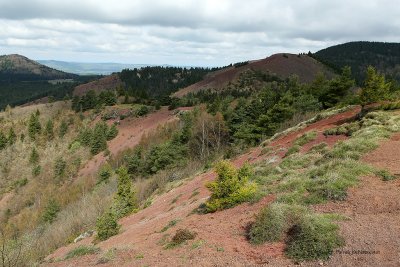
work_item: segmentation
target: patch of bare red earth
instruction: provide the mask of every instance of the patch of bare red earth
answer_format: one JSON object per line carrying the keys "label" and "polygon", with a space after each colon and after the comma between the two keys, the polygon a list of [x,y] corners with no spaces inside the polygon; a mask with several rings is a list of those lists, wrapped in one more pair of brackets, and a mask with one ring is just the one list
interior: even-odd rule
{"label": "patch of bare red earth", "polygon": [[[151,206],[119,221],[122,226],[120,234],[98,244],[103,252],[113,248],[119,248],[115,259],[100,266],[242,266],[292,266],[292,262],[283,256],[284,246],[283,242],[269,243],[258,246],[251,245],[246,238],[246,228],[254,219],[259,210],[273,201],[275,196],[270,194],[257,203],[240,205],[234,208],[210,214],[201,215],[192,213],[193,210],[206,201],[210,194],[204,184],[216,178],[215,172],[206,172],[188,180],[182,185],[166,193],[156,197]],[[269,146],[287,149],[299,135],[308,131],[315,130],[319,133],[318,138],[325,140],[333,140],[337,137],[325,138],[322,134],[323,130],[334,126],[357,115],[358,109],[354,109],[322,120],[308,126],[301,130],[282,137],[272,142]],[[186,228],[197,233],[196,239],[185,245],[172,249],[164,249],[162,241],[168,234],[167,241],[180,228]],[[98,263],[99,255],[90,255],[70,260],[43,264],[50,266],[92,266]],[[240,166],[247,162],[254,162],[267,159],[266,155],[261,155],[261,148],[257,147],[245,154],[238,157],[233,161],[236,166]],[[87,239],[80,242],[59,249],[46,258],[60,259],[64,257],[68,251],[81,244],[88,244],[93,240]],[[176,226],[170,228],[164,232],[160,232],[171,220],[179,220]]]}
{"label": "patch of bare red earth", "polygon": [[[332,257],[327,263],[328,266],[391,266],[396,267],[400,266],[400,179],[389,181],[383,181],[380,177],[372,176],[366,176],[361,179],[359,186],[350,189],[348,193],[348,197],[346,201],[317,206],[316,210],[323,212],[332,212],[343,214],[350,219],[339,223],[341,234],[345,237],[346,245],[334,253]],[[400,134],[396,134],[389,140],[382,142],[378,149],[364,156],[363,160],[375,167],[388,170],[393,174],[398,176],[400,173]]]}

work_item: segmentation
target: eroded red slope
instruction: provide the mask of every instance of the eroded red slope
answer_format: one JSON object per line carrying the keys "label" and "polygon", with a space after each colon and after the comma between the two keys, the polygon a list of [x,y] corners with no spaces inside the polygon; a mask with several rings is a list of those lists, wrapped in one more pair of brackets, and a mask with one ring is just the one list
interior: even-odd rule
{"label": "eroded red slope", "polygon": [[[155,197],[151,206],[119,221],[122,226],[122,233],[96,245],[104,252],[110,249],[117,248],[115,259],[101,266],[223,266],[245,266],[267,263],[271,266],[287,266],[293,264],[282,256],[284,247],[283,243],[270,243],[259,246],[251,246],[245,237],[246,228],[261,208],[274,200],[274,195],[269,195],[256,204],[243,204],[234,208],[206,215],[192,214],[193,209],[195,209],[209,197],[209,192],[204,185],[215,178],[215,172],[206,172],[187,180],[181,185],[164,194]],[[324,137],[322,131],[355,116],[359,109],[354,109],[322,120],[310,125],[299,131],[291,133],[272,142],[269,146],[280,147],[287,149],[298,136],[307,131],[315,130],[319,133],[318,138],[332,144],[336,141],[335,137]],[[187,245],[170,250],[163,249],[162,242],[169,235],[173,235],[178,228],[187,228],[197,233],[196,239]],[[101,255],[90,255],[70,260],[44,264],[51,266],[91,266],[96,264]],[[240,166],[247,162],[254,162],[267,158],[261,154],[261,148],[257,147],[233,161],[236,166]],[[87,239],[80,242],[59,249],[46,259],[59,259],[64,257],[68,251],[82,244],[88,244],[93,240]],[[164,232],[160,230],[173,220],[178,220],[177,225]]]}

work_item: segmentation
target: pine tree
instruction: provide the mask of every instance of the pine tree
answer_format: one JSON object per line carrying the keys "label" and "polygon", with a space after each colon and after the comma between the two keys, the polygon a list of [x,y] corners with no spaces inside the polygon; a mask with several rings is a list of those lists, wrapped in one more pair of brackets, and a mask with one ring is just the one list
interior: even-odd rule
{"label": "pine tree", "polygon": [[119,231],[120,225],[118,225],[116,217],[113,213],[112,211],[106,211],[101,217],[97,219],[96,226],[97,235],[97,239],[101,241],[105,240],[112,236],[116,235]]}
{"label": "pine tree", "polygon": [[28,126],[28,129],[29,135],[31,139],[35,139],[36,135],[36,134],[40,133],[41,129],[41,125],[39,121],[39,115],[37,114],[41,114],[40,113],[38,109],[37,112],[33,114],[31,114]]}
{"label": "pine tree", "polygon": [[79,142],[83,144],[85,146],[90,146],[92,138],[93,133],[91,129],[89,128],[85,128],[79,132],[78,138]]}
{"label": "pine tree", "polygon": [[104,123],[97,123],[95,127],[92,137],[91,136],[90,149],[92,154],[95,155],[102,151],[104,151],[107,147],[107,139],[106,139],[108,128],[106,124]]}
{"label": "pine tree", "polygon": [[114,208],[117,218],[120,218],[134,211],[138,206],[136,199],[135,193],[133,190],[131,180],[129,176],[126,168],[122,167],[118,171],[118,187],[116,195],[114,199]]}
{"label": "pine tree", "polygon": [[60,206],[56,200],[52,199],[50,199],[45,208],[44,212],[42,216],[42,220],[45,222],[52,223],[55,219],[56,218],[58,213],[60,210]]}
{"label": "pine tree", "polygon": [[385,99],[387,96],[391,85],[390,82],[386,83],[384,75],[379,74],[373,66],[369,66],[367,70],[367,76],[362,89],[360,97],[361,103],[363,107],[366,105]]}
{"label": "pine tree", "polygon": [[110,128],[107,133],[107,140],[111,140],[115,138],[118,134],[118,130],[115,124],[113,124]]}
{"label": "pine tree", "polygon": [[8,137],[8,144],[11,145],[15,143],[17,138],[17,137],[13,128],[12,126],[9,130]]}
{"label": "pine tree", "polygon": [[2,131],[0,131],[0,150],[4,149],[5,148],[6,148],[8,141],[6,137]]}
{"label": "pine tree", "polygon": [[64,120],[62,120],[59,130],[59,137],[62,138],[64,137],[67,132],[68,128],[68,125],[66,121]]}
{"label": "pine tree", "polygon": [[29,162],[32,164],[35,164],[39,162],[39,156],[38,152],[34,146],[31,151]]}
{"label": "pine tree", "polygon": [[66,162],[63,158],[59,157],[60,158],[57,158],[54,164],[54,173],[55,177],[63,177],[65,173],[66,167]]}
{"label": "pine tree", "polygon": [[50,119],[49,119],[46,124],[45,133],[46,136],[48,140],[52,140],[54,137],[54,125],[52,120]]}

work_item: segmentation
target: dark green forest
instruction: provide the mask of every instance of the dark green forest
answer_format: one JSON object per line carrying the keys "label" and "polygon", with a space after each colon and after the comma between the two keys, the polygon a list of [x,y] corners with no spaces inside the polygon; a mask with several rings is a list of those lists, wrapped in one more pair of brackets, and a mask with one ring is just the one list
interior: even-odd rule
{"label": "dark green forest", "polygon": [[371,42],[362,41],[358,42],[351,42],[330,47],[321,50],[311,55],[315,58],[336,70],[340,70],[343,66],[350,66],[354,77],[358,85],[362,85],[362,81],[366,78],[365,70],[370,65],[376,68],[380,72],[384,74],[388,80],[395,80],[398,84],[400,81],[400,43]]}
{"label": "dark green forest", "polygon": [[181,88],[183,88],[202,80],[207,73],[217,69],[199,68],[164,67],[145,67],[145,68],[129,70],[127,69],[118,74],[120,78],[125,84],[125,90],[128,95],[137,98],[155,100],[153,99],[161,100],[167,98],[172,93]]}
{"label": "dark green forest", "polygon": [[52,84],[45,80],[25,81],[0,82],[0,110],[3,109],[8,105],[13,106],[21,105],[25,103],[39,99],[43,97],[51,97],[55,100],[60,100],[67,96],[71,96],[73,91],[74,87],[81,83],[84,83],[92,80],[98,78],[98,76],[78,76],[73,82],[69,82],[54,84]]}

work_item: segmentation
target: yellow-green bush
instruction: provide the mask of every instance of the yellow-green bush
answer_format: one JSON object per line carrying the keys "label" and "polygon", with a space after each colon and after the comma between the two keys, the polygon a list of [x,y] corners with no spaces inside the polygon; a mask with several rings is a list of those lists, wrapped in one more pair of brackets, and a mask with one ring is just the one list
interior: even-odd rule
{"label": "yellow-green bush", "polygon": [[213,212],[232,207],[240,203],[251,200],[254,196],[257,189],[256,184],[248,181],[248,180],[252,173],[250,167],[246,165],[239,169],[237,169],[228,161],[220,161],[215,167],[215,171],[218,176],[216,180],[207,184],[207,186],[212,193],[210,199],[206,203],[206,208],[207,212]]}

